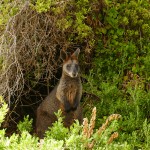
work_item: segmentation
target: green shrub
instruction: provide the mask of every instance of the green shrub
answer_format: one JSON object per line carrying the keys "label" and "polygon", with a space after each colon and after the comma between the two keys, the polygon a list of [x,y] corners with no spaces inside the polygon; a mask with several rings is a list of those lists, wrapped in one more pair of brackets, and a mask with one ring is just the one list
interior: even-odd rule
{"label": "green shrub", "polygon": [[[138,136],[139,138],[138,132],[134,131],[131,136],[127,135],[128,137],[126,141],[127,142],[123,142],[124,139],[125,141],[126,135],[120,133],[120,137],[119,138],[118,137],[118,132],[117,132],[120,127],[118,123],[117,119],[120,118],[120,115],[116,114],[109,116],[99,129],[95,129],[96,109],[97,108],[94,108],[89,122],[87,118],[84,119],[83,125],[79,125],[79,122],[77,121],[71,126],[69,130],[63,126],[63,121],[62,123],[63,118],[61,117],[61,113],[60,111],[56,114],[58,118],[58,122],[57,120],[53,125],[46,133],[46,134],[45,138],[40,140],[36,137],[30,134],[29,132],[31,128],[31,120],[29,120],[28,116],[24,118],[24,121],[19,123],[18,128],[19,126],[20,133],[18,134],[12,133],[14,134],[9,137],[8,138],[5,134],[5,130],[4,129],[0,130],[0,148],[3,149],[13,150],[18,149],[31,149],[35,150],[40,148],[44,150],[47,149],[53,150],[54,149],[71,149],[69,150],[80,149],[82,150],[87,149],[98,149],[100,150],[105,149],[110,150],[114,149],[119,150],[123,149],[124,150],[128,150],[132,149],[136,147],[140,148],[145,147],[143,148],[148,148],[150,145],[149,138],[150,140],[150,126],[147,121],[147,120],[144,121],[142,130],[139,134],[144,138],[146,142],[142,144],[138,144],[139,141]],[[6,112],[7,108],[2,107],[0,110],[1,112]],[[29,125],[29,131],[26,130],[28,129],[23,126],[27,125]],[[119,139],[117,140],[119,141],[114,141],[115,137]],[[5,113],[3,113],[3,118],[4,116]]]}
{"label": "green shrub", "polygon": [[32,125],[33,119],[30,119],[29,121],[29,116],[28,114],[25,118],[24,116],[24,121],[22,122],[20,121],[17,126],[20,132],[26,131],[31,132],[32,130]]}
{"label": "green shrub", "polygon": [[8,110],[8,106],[3,99],[2,95],[1,97],[0,95],[0,115],[1,113],[0,118],[0,125],[1,127],[1,123],[4,121],[5,115],[6,115]]}
{"label": "green shrub", "polygon": [[[18,12],[20,8],[19,9],[20,4],[24,2],[24,1],[21,2],[17,0],[16,1],[14,0],[1,0],[0,3],[0,31],[4,29],[9,19],[13,16]],[[1,36],[1,32],[0,34]]]}
{"label": "green shrub", "polygon": [[61,116],[61,111],[58,111],[58,113],[56,115],[58,119],[58,121],[53,124],[53,127],[49,128],[49,130],[50,131],[46,132],[46,136],[51,138],[54,139],[59,140],[63,140],[67,137],[69,130],[70,129],[65,128],[63,125],[63,118]]}
{"label": "green shrub", "polygon": [[[56,1],[48,0],[35,0],[37,1],[32,0],[31,3],[31,7],[36,10],[36,11],[40,13],[43,12],[47,12],[50,8],[51,5],[56,3]],[[35,5],[32,4],[33,2],[34,4]]]}
{"label": "green shrub", "polygon": [[[142,134],[143,130],[143,124],[146,119],[147,121],[147,129],[150,121],[149,119],[150,107],[149,80],[149,54],[150,48],[149,44],[150,34],[149,30],[150,26],[150,11],[149,13],[150,6],[149,1],[144,1],[126,0],[120,1],[116,1],[107,1],[107,6],[103,10],[103,15],[99,19],[103,25],[101,29],[97,28],[96,37],[97,38],[95,48],[95,53],[92,64],[92,68],[89,74],[83,76],[87,81],[84,85],[85,92],[92,96],[93,101],[92,103],[97,107],[99,116],[107,116],[112,113],[118,113],[122,115],[121,127],[121,131],[123,135],[120,139],[124,140],[129,139],[133,140],[127,140],[131,145],[131,149],[138,148],[147,148],[144,143],[147,143],[147,138]],[[97,124],[101,123],[104,120],[98,118]],[[89,108],[85,108],[86,112],[84,112],[88,115]],[[87,98],[83,98],[87,101],[89,100],[89,95]],[[148,135],[148,128],[146,132]]]}
{"label": "green shrub", "polygon": [[[0,130],[0,148],[3,149],[13,150],[18,149],[31,149],[35,150],[40,148],[41,149],[45,150],[46,149],[54,150],[55,149],[59,150],[64,149],[71,149],[69,150],[79,149],[83,150],[88,148],[99,149],[106,149],[111,150],[112,147],[116,148],[117,147],[119,149],[123,147],[130,147],[125,143],[121,143],[115,142],[114,144],[113,140],[118,137],[118,133],[117,132],[119,125],[117,121],[118,118],[120,118],[120,115],[116,114],[111,115],[102,126],[98,129],[94,130],[95,126],[96,112],[96,108],[94,108],[92,114],[90,122],[88,124],[88,119],[85,118],[83,125],[79,125],[79,122],[77,121],[70,127],[70,131],[69,129],[64,127],[62,122],[63,118],[61,117],[61,113],[59,110],[57,114],[58,120],[53,125],[46,133],[46,134],[45,138],[40,140],[36,137],[30,134],[29,132],[31,128],[31,126],[32,120],[29,120],[29,117],[24,117],[24,121],[19,123],[18,127],[21,133],[17,134],[13,133],[14,134],[9,137],[8,138],[5,134],[5,130]],[[6,108],[5,110],[1,108],[0,110],[6,112]],[[29,126],[26,129],[25,126]],[[143,127],[147,128],[147,125]]]}

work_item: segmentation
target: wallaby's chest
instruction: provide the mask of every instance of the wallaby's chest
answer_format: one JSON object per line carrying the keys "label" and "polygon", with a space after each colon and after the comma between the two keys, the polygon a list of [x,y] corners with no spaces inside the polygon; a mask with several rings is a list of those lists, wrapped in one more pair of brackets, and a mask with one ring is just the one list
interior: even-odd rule
{"label": "wallaby's chest", "polygon": [[72,82],[74,83],[66,83],[60,84],[59,88],[61,88],[61,91],[65,93],[73,93],[79,89],[79,84]]}
{"label": "wallaby's chest", "polygon": [[66,94],[66,98],[68,99],[71,104],[73,104],[75,98],[77,93],[77,86],[71,84],[67,86],[69,87],[66,88],[66,90],[64,94]]}
{"label": "wallaby's chest", "polygon": [[58,86],[59,89],[61,89],[61,91],[67,92],[71,92],[75,91],[80,88],[80,82],[77,80],[69,81],[71,80],[67,81],[60,81],[59,85]]}
{"label": "wallaby's chest", "polygon": [[60,82],[57,88],[57,94],[56,94],[58,99],[60,100],[64,99],[62,100],[67,100],[71,103],[73,103],[74,100],[77,94],[80,89],[80,85],[81,86],[79,81],[78,80],[76,81],[60,81]]}

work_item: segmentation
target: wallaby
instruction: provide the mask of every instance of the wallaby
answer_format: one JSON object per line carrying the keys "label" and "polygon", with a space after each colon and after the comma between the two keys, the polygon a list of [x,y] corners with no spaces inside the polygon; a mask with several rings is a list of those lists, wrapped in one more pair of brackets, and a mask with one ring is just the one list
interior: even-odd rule
{"label": "wallaby", "polygon": [[75,119],[78,119],[80,124],[82,123],[82,109],[80,105],[80,101],[82,94],[82,87],[81,80],[79,74],[79,67],[78,56],[80,52],[80,51],[79,47],[73,54],[69,56],[65,51],[61,50],[61,57],[63,61],[62,71],[62,75],[58,83],[51,92],[46,98],[40,105],[37,110],[36,127],[36,133],[38,137],[43,138],[44,136],[45,131],[47,130],[49,126],[52,126],[52,122],[53,123],[58,120],[57,119],[54,113],[61,109],[62,113],[64,117],[64,126],[66,127],[70,127],[72,123],[73,123]]}

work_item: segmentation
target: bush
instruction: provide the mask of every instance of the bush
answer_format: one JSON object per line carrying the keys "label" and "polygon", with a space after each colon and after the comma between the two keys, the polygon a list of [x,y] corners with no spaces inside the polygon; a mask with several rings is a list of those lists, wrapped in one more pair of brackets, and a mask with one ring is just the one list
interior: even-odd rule
{"label": "bush", "polygon": [[1,124],[4,120],[6,114],[8,110],[8,106],[3,99],[2,95],[1,97],[0,95],[0,115],[1,113],[0,118],[0,127],[1,125]]}
{"label": "bush", "polygon": [[[121,130],[124,134],[123,139],[132,139],[127,141],[131,144],[133,149],[138,148],[144,147],[147,138],[143,134],[143,126],[146,119],[149,125],[149,115],[150,105],[149,101],[150,97],[149,92],[149,73],[148,69],[149,63],[148,59],[149,57],[149,40],[150,36],[148,28],[150,27],[150,23],[149,21],[150,15],[149,11],[150,6],[149,1],[144,1],[124,0],[122,1],[108,1],[107,7],[103,9],[103,15],[99,18],[103,26],[101,29],[97,29],[97,45],[94,46],[96,50],[92,64],[92,68],[89,75],[84,75],[84,78],[88,81],[84,85],[85,92],[91,96],[92,94],[92,99],[98,99],[94,101],[92,105],[96,105],[98,109],[100,116],[106,116],[111,113],[117,113],[121,114],[123,119],[121,125]],[[103,119],[99,119],[98,124],[103,121]],[[89,110],[86,107],[87,115]],[[86,100],[89,100],[88,96]],[[134,136],[133,140],[131,136]]]}
{"label": "bush", "polygon": [[[50,150],[57,149],[62,149],[66,148],[71,150],[76,149],[83,149],[90,148],[97,149],[98,146],[100,150],[104,148],[109,149],[112,147],[117,146],[118,148],[127,145],[126,143],[121,145],[117,143],[113,144],[113,140],[118,137],[118,133],[113,131],[117,131],[118,127],[117,119],[120,118],[120,115],[116,114],[111,115],[106,121],[99,129],[94,132],[95,123],[96,115],[96,108],[94,108],[93,111],[90,122],[89,124],[87,118],[84,119],[84,122],[82,126],[80,126],[78,121],[77,121],[71,126],[70,130],[64,127],[63,124],[61,115],[61,111],[60,111],[56,114],[58,118],[58,121],[54,123],[52,127],[46,132],[46,134],[45,138],[38,141],[38,138],[33,136],[29,133],[31,131],[29,126],[30,126],[32,122],[33,121],[28,119],[28,116],[24,118],[24,122],[20,122],[18,125],[19,131],[20,129],[20,134],[15,134],[15,133],[9,137],[5,136],[5,130],[0,130],[0,148],[2,149],[6,149],[11,150],[18,149],[21,147],[23,149],[52,149]],[[2,117],[4,117],[6,111],[5,104],[3,104],[3,106],[0,110],[3,114]],[[110,124],[114,119],[115,121]],[[26,124],[28,127],[25,128]],[[147,128],[147,126],[144,127]]]}

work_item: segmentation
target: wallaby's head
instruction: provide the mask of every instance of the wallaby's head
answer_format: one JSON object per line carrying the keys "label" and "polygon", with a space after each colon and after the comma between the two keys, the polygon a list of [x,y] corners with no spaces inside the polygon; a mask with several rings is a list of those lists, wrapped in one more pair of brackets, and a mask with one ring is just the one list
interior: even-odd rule
{"label": "wallaby's head", "polygon": [[80,52],[80,49],[79,48],[77,49],[76,50],[72,55],[69,55],[64,51],[62,49],[61,53],[61,57],[63,61],[63,73],[64,73],[69,76],[73,78],[78,77],[79,69],[78,56]]}

